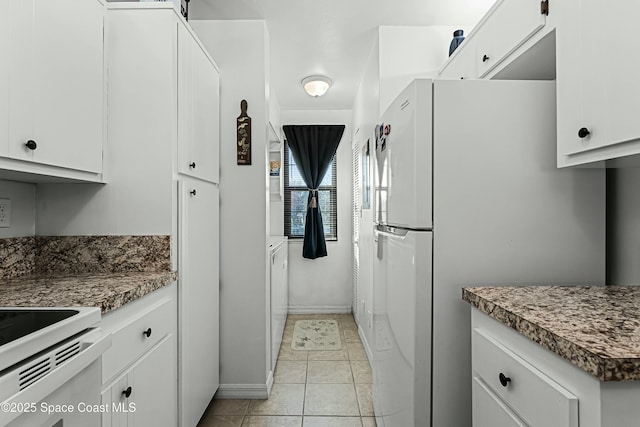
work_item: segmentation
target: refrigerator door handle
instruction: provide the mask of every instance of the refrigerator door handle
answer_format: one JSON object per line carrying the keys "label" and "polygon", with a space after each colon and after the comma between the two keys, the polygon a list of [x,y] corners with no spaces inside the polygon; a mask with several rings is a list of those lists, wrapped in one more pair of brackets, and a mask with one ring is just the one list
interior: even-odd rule
{"label": "refrigerator door handle", "polygon": [[374,232],[376,236],[380,235],[399,238],[404,238],[410,230],[405,228],[401,228],[383,225],[376,225]]}

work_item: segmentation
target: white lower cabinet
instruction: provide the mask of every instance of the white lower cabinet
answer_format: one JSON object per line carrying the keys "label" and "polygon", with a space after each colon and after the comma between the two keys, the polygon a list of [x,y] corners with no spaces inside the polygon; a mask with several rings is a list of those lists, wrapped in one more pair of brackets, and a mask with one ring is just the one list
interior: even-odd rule
{"label": "white lower cabinet", "polygon": [[271,246],[269,252],[270,278],[270,308],[271,364],[270,368],[275,374],[275,369],[280,347],[282,343],[283,335],[288,312],[288,242],[286,238],[284,240]]}
{"label": "white lower cabinet", "polygon": [[113,335],[112,346],[103,356],[102,366],[102,427],[144,427],[148,426],[161,427],[174,427],[178,425],[177,404],[177,345],[176,340],[177,320],[176,285],[174,284],[156,291],[103,316],[102,327]]}
{"label": "white lower cabinet", "polygon": [[102,404],[111,412],[105,413],[109,419],[103,426],[108,425],[113,427],[132,426],[175,427],[177,422],[177,416],[175,403],[177,399],[177,391],[175,382],[176,370],[175,336],[170,334],[141,358],[119,378],[102,393]]}
{"label": "white lower cabinet", "polygon": [[472,385],[473,403],[473,420],[474,426],[509,427],[526,427],[526,424],[497,396],[490,389],[479,377],[474,376]]}
{"label": "white lower cabinet", "polygon": [[[497,425],[512,426],[524,425],[539,426],[578,427],[578,400],[574,395],[491,336],[486,330],[475,327],[472,331],[472,360],[474,380],[474,409],[482,406],[483,410],[474,413],[474,425],[481,426]],[[489,401],[493,399],[494,409],[490,417],[486,412],[488,408],[480,404],[480,400]],[[496,419],[496,424],[487,424],[483,419]],[[524,420],[526,424],[519,420]]]}
{"label": "white lower cabinet", "polygon": [[480,427],[638,427],[640,418],[640,381],[602,381],[517,332],[474,308],[472,314],[472,392],[473,427]]}

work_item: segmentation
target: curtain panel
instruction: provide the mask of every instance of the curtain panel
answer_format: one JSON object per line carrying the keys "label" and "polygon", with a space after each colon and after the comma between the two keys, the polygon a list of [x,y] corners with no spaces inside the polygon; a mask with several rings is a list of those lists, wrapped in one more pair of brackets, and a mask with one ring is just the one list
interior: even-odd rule
{"label": "curtain panel", "polygon": [[309,190],[303,245],[303,258],[313,259],[327,255],[326,245],[321,211],[317,202],[317,189],[326,173],[339,144],[345,128],[345,125],[286,125],[282,127],[288,144],[301,176]]}

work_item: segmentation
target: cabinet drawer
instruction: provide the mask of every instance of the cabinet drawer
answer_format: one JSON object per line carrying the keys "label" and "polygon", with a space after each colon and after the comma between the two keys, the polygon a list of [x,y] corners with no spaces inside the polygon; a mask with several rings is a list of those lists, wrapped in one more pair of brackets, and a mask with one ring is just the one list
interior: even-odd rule
{"label": "cabinet drawer", "polygon": [[172,321],[175,322],[174,310],[172,306],[176,302],[169,298],[164,298],[133,316],[129,322],[112,331],[112,346],[102,356],[103,381],[108,380],[127,366],[164,337],[173,329]]}
{"label": "cabinet drawer", "polygon": [[488,387],[480,378],[474,376],[472,385],[473,403],[473,427],[480,427],[489,426],[494,427],[527,427]]}
{"label": "cabinet drawer", "polygon": [[474,375],[478,377],[509,407],[528,425],[532,427],[541,426],[578,427],[578,401],[576,397],[557,383],[513,352],[481,329],[475,328],[472,333],[472,364]]}

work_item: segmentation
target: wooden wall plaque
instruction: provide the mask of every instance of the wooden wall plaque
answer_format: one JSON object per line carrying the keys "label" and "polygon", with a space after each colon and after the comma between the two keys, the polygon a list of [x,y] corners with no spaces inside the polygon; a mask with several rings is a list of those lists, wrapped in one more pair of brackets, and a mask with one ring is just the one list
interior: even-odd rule
{"label": "wooden wall plaque", "polygon": [[241,114],[237,118],[237,165],[251,165],[251,118],[247,114],[247,109],[248,105],[246,100],[241,100]]}

